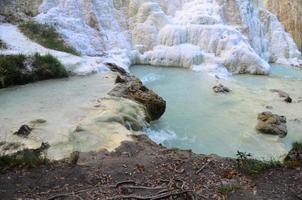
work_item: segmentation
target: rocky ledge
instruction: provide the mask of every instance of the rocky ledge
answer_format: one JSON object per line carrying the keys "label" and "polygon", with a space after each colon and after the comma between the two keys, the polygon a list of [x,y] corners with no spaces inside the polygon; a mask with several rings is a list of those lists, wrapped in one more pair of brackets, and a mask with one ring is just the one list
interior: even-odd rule
{"label": "rocky ledge", "polygon": [[116,86],[113,90],[108,93],[112,96],[123,97],[135,101],[143,105],[146,109],[146,119],[148,122],[150,121],[159,119],[164,113],[166,108],[166,104],[165,100],[156,94],[156,93],[144,86],[142,82],[137,78],[133,76],[128,73],[122,68],[121,68],[116,65],[111,63],[107,63],[107,65],[113,72],[117,72],[119,74],[116,79]]}

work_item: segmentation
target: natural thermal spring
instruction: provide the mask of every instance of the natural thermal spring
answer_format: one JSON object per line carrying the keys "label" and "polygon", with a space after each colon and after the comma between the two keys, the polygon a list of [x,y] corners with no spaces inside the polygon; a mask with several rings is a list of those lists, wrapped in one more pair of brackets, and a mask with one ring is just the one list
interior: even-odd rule
{"label": "natural thermal spring", "polygon": [[[171,147],[179,147],[185,149],[191,149],[195,152],[209,154],[213,153],[223,156],[235,156],[237,150],[251,153],[258,158],[279,158],[287,153],[293,142],[301,138],[302,120],[302,102],[290,104],[283,101],[278,95],[271,92],[270,89],[281,89],[289,92],[296,101],[301,100],[302,92],[301,88],[298,86],[302,84],[302,70],[273,64],[270,76],[257,76],[247,75],[229,76],[223,80],[219,80],[205,72],[196,72],[184,69],[146,66],[137,66],[131,67],[131,71],[136,75],[149,87],[153,89],[159,94],[167,100],[167,109],[165,114],[159,121],[153,122],[147,132],[152,139],[165,145]],[[281,113],[287,117],[289,133],[286,138],[259,134],[255,129],[257,122],[257,114],[263,111],[268,110],[266,106],[271,106],[274,113]],[[212,91],[212,87],[219,81],[233,90],[230,94],[216,94]]]}
{"label": "natural thermal spring", "polygon": [[141,199],[156,200],[258,200],[263,199],[280,200],[302,200],[302,0],[0,0],[0,199],[95,200],[136,200]]}

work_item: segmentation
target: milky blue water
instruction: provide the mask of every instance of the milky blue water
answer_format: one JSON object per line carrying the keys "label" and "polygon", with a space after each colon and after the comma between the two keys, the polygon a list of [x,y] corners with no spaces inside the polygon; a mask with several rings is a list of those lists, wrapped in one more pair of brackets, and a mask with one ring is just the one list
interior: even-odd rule
{"label": "milky blue water", "polygon": [[[169,147],[178,147],[184,149],[193,149],[194,152],[208,154],[217,154],[223,156],[234,156],[238,150],[252,153],[256,158],[282,158],[290,148],[293,141],[302,139],[302,103],[298,103],[300,97],[302,97],[302,70],[284,66],[274,65],[270,76],[261,76],[243,75],[231,76],[225,80],[218,80],[204,72],[198,72],[177,68],[171,68],[144,66],[135,66],[131,67],[131,72],[139,77],[147,86],[155,91],[167,101],[167,108],[166,112],[161,119],[152,123],[148,133],[150,137],[159,143]],[[267,106],[274,107],[271,111],[278,114],[287,116],[289,133],[285,138],[260,134],[255,129],[257,122],[257,114],[267,110]],[[289,93],[295,101],[291,104],[285,103],[278,95],[270,92],[270,89],[281,89]],[[226,95],[222,94],[216,94],[212,91],[212,87],[219,82],[220,82],[232,89],[231,93]]]}

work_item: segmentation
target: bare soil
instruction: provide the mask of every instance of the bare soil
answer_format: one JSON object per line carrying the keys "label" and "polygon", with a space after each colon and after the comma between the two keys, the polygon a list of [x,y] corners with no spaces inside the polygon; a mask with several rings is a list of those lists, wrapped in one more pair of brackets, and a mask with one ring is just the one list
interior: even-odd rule
{"label": "bare soil", "polygon": [[62,161],[29,169],[12,169],[0,175],[0,199],[92,199],[181,199],[185,200],[198,199],[230,199],[235,200],[244,199],[279,199],[298,200],[302,199],[302,168],[288,168],[284,167],[274,169],[254,175],[241,174],[236,168],[236,160],[229,158],[222,158],[214,155],[208,156],[193,153],[189,150],[169,149],[154,143],[146,135],[134,136],[134,142],[124,142],[115,152],[81,153],[77,164],[71,164],[66,161]]}

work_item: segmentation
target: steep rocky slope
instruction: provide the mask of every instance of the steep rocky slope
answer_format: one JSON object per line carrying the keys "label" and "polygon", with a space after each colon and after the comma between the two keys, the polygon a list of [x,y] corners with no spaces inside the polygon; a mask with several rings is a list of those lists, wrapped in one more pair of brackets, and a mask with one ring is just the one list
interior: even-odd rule
{"label": "steep rocky slope", "polygon": [[302,15],[302,1],[300,0],[263,0],[265,7],[270,11],[276,15],[281,22],[285,27],[286,31],[288,31],[293,37],[293,38],[301,51],[302,49],[302,19],[301,21]]}
{"label": "steep rocky slope", "polygon": [[38,11],[39,7],[43,0],[25,0],[27,1],[21,0],[1,0],[0,3],[0,15],[5,16],[7,21],[15,23],[15,22],[19,22],[25,20],[25,19],[29,19],[34,16],[38,14]]}

